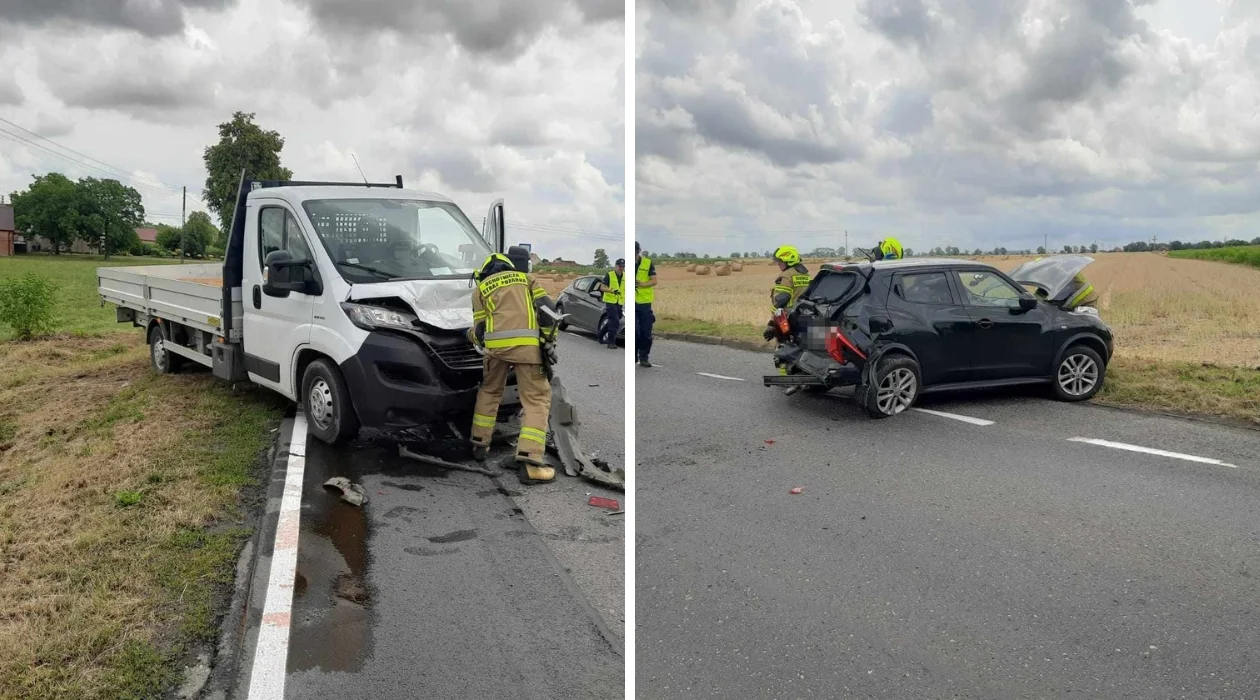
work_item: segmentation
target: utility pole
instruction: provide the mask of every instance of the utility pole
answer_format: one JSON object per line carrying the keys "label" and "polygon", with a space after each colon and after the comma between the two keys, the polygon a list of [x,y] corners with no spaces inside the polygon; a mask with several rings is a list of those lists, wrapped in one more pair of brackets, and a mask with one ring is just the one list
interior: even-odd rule
{"label": "utility pole", "polygon": [[849,247],[849,238],[847,228],[845,231],[845,255],[844,257],[848,258],[851,253]]}
{"label": "utility pole", "polygon": [[183,264],[184,260],[186,245],[186,185],[183,189],[181,212],[181,264]]}

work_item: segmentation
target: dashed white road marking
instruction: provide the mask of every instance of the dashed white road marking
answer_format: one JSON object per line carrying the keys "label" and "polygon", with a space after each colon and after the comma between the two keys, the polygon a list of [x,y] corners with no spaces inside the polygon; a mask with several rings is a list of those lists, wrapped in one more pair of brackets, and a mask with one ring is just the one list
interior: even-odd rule
{"label": "dashed white road marking", "polygon": [[722,375],[704,372],[696,372],[697,375],[726,380],[735,381],[747,381],[742,378]]}
{"label": "dashed white road marking", "polygon": [[251,671],[248,700],[283,700],[298,549],[301,501],[304,474],[307,425],[304,414],[299,411],[295,418],[289,451],[284,488],[279,514],[262,618]]}
{"label": "dashed white road marking", "polygon": [[957,414],[919,408],[913,408],[912,410],[928,414],[957,420],[975,425],[986,426],[995,424],[994,421]]}
{"label": "dashed white road marking", "polygon": [[1128,451],[1143,453],[1201,463],[1233,468],[1238,468],[1237,465],[1230,464],[1217,459],[1203,457],[1122,443],[1098,439],[1078,437],[1073,437],[1068,440],[1070,441],[1095,445]]}

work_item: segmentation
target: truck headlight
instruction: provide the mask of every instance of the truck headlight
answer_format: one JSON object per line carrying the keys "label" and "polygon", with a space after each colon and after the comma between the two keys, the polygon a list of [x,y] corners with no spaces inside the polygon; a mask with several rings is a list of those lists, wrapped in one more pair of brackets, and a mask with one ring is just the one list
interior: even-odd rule
{"label": "truck headlight", "polygon": [[341,307],[355,326],[365,330],[374,330],[384,328],[391,328],[405,330],[415,330],[417,317],[413,314],[382,307],[350,303],[342,303]]}

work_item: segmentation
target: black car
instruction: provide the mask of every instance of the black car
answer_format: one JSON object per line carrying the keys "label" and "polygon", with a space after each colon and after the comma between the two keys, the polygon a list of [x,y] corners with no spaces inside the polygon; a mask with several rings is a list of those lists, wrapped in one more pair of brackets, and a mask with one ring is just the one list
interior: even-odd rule
{"label": "black car", "polygon": [[[571,326],[595,334],[598,339],[606,324],[605,305],[603,301],[602,276],[584,276],[576,279],[561,292],[556,302],[559,311],[569,315],[568,319],[560,324],[560,330],[566,330]],[[624,343],[625,326],[623,322],[618,329],[617,340]]]}
{"label": "black car", "polygon": [[764,377],[764,384],[820,392],[843,386],[856,386],[854,397],[873,418],[888,417],[909,409],[921,394],[954,390],[1026,385],[1050,385],[1060,401],[1086,401],[1102,388],[1105,371],[1113,351],[1113,333],[1092,307],[1066,309],[1076,275],[1094,260],[1085,256],[1052,256],[1024,264],[1008,275],[988,265],[963,260],[925,259],[825,264],[780,324],[777,357],[789,373]]}

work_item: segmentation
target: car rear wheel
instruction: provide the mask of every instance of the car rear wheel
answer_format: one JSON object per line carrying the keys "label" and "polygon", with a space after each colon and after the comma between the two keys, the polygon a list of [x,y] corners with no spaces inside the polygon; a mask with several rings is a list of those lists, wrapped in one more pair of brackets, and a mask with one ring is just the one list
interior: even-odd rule
{"label": "car rear wheel", "polygon": [[331,362],[325,359],[318,359],[309,364],[303,376],[301,397],[307,419],[309,432],[321,441],[331,445],[340,445],[356,437],[359,432],[360,424],[350,399],[349,392],[341,373]]}
{"label": "car rear wheel", "polygon": [[1085,345],[1074,345],[1066,351],[1058,366],[1053,387],[1056,398],[1063,401],[1077,402],[1090,399],[1102,388],[1105,372],[1105,365],[1097,352]]}
{"label": "car rear wheel", "polygon": [[873,418],[884,418],[899,414],[909,409],[917,399],[921,384],[919,368],[915,359],[902,355],[893,355],[880,360],[875,372],[873,385],[865,388],[862,398],[862,403],[869,416]]}

